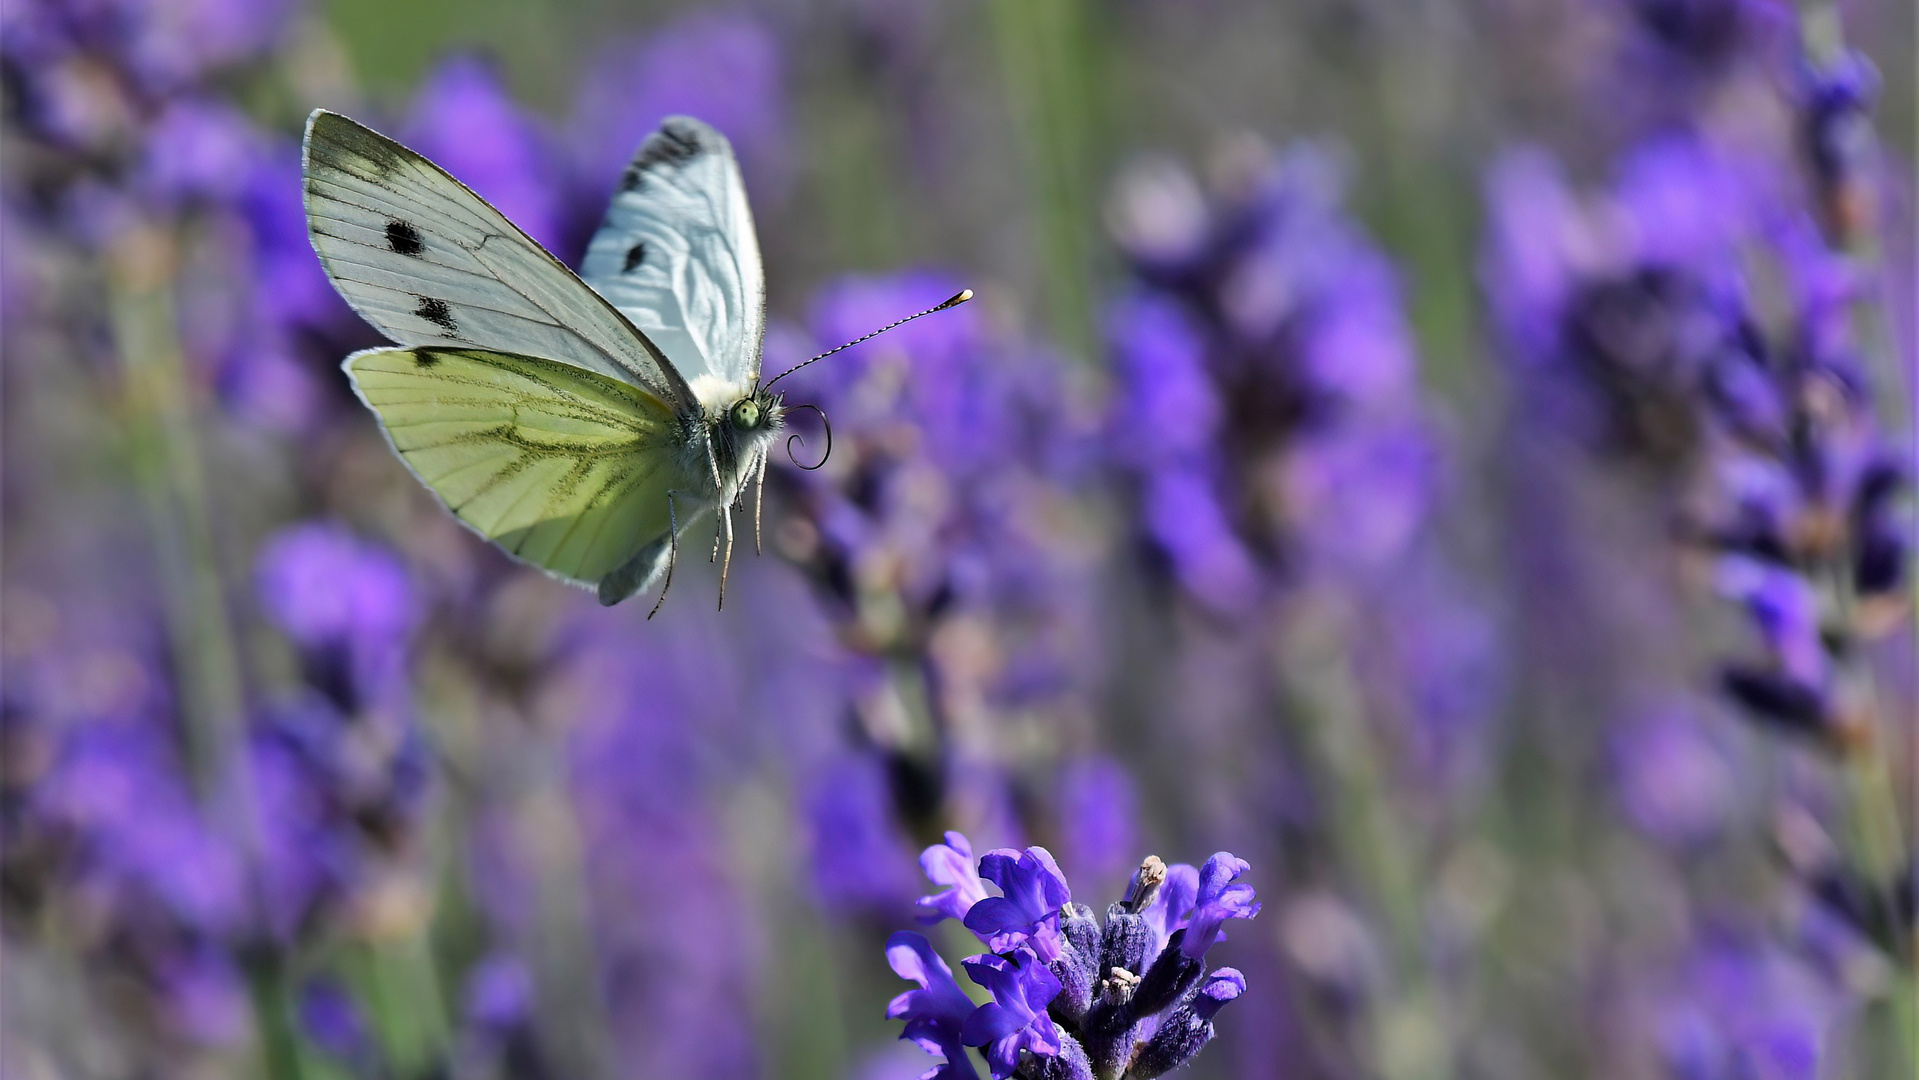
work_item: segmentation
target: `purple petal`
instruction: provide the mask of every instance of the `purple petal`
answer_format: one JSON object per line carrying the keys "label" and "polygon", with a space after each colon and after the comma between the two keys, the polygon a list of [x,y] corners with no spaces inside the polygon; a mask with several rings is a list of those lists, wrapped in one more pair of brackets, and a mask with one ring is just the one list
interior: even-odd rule
{"label": "purple petal", "polygon": [[968,1046],[981,1046],[1011,1034],[1030,1023],[1030,1017],[1023,1017],[995,1003],[988,1003],[978,1007],[967,1020],[962,1030],[962,1041]]}

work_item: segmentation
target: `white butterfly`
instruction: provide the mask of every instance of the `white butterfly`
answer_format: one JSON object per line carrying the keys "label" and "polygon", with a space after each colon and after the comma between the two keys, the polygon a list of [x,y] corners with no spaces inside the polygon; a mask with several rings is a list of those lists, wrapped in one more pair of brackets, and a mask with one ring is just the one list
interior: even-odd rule
{"label": "white butterfly", "polygon": [[[343,364],[358,397],[378,415],[391,447],[464,523],[514,556],[615,604],[660,581],[663,602],[683,529],[704,513],[720,510],[714,552],[723,551],[721,597],[733,547],[732,511],[755,478],[762,494],[770,446],[786,424],[782,397],[759,380],[765,321],[764,270],[745,192],[729,140],[701,121],[673,116],[645,140],[631,164],[577,276],[477,195],[424,157],[344,116],[319,109],[308,120],[304,149],[305,204],[312,243],[334,285],[357,312],[401,346],[354,352]],[[893,326],[971,298],[969,291]]]}

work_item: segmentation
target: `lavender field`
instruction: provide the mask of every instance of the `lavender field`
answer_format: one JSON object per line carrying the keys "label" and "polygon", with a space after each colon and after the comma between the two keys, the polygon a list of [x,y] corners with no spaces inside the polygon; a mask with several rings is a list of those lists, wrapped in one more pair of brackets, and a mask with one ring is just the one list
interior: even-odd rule
{"label": "lavender field", "polygon": [[[0,639],[0,1080],[985,1080],[1891,1080],[1919,1076],[1919,475],[1913,4],[1896,0],[749,0],[717,4],[539,0],[7,0],[0,12],[0,347],[5,350]],[[781,383],[800,439],[773,452],[757,558],[747,503],[722,610],[710,519],[685,535],[673,590],[606,608],[470,533],[399,461],[339,365],[383,339],[336,294],[311,246],[302,205],[301,126],[315,107],[345,113],[433,159],[576,269],[636,146],[673,113],[707,121],[737,149],[768,270],[765,371],[776,372],[971,287],[977,298],[825,359]]]}

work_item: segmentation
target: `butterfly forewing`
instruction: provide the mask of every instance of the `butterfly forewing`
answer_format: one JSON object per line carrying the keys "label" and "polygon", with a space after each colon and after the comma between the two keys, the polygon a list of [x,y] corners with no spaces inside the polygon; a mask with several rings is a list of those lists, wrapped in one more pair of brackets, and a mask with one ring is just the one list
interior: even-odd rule
{"label": "butterfly forewing", "polygon": [[623,175],[604,222],[590,243],[581,276],[665,350],[689,381],[707,373],[734,387],[744,387],[758,375],[764,324],[764,272],[748,201],[731,145],[719,132],[696,119],[672,116],[647,139]]}
{"label": "butterfly forewing", "polygon": [[515,556],[577,583],[592,585],[657,545],[669,529],[667,493],[675,460],[675,416],[656,398],[623,382],[568,364],[533,357],[457,348],[370,349],[350,356],[344,365],[361,400],[378,414],[395,451],[462,521]]}
{"label": "butterfly forewing", "polygon": [[305,147],[305,200],[311,238],[324,267],[345,298],[378,329],[402,345],[463,346],[546,358],[634,384],[675,410],[692,406],[685,381],[661,352],[616,309],[490,205],[425,158],[345,117],[319,110],[309,121]]}

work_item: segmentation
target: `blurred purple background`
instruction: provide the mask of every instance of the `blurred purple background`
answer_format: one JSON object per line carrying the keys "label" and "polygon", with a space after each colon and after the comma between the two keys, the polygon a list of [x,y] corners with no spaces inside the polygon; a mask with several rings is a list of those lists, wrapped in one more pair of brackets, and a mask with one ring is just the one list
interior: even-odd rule
{"label": "blurred purple background", "polygon": [[[4,347],[4,555],[0,572],[0,1078],[906,1078],[934,1069],[965,1008],[896,932],[913,928],[1015,1032],[945,1075],[1069,1076],[1052,1034],[1083,1031],[1070,972],[1051,1015],[1022,1006],[1078,912],[1134,896],[1170,957],[1179,924],[1215,974],[1140,1028],[1133,1077],[1178,1060],[1192,1077],[1867,1080],[1919,1071],[1919,730],[1915,634],[1914,9],[1898,0],[1308,0],[762,0],[721,5],[337,0],[12,0],[0,14],[0,347]],[[526,571],[464,530],[394,459],[336,365],[379,338],[333,293],[306,239],[298,135],[312,107],[342,110],[428,155],[575,266],[629,153],[665,114],[697,114],[738,147],[769,268],[768,369],[778,369],[972,286],[979,298],[820,363],[784,386],[831,415],[835,448],[821,471],[771,470],[765,556],[736,562],[726,611],[697,559],[654,621]],[[980,890],[1030,951],[963,966],[990,936],[914,920],[949,829],[989,849],[1045,847]],[[1184,865],[1150,908],[1131,877],[1148,853]]]}

